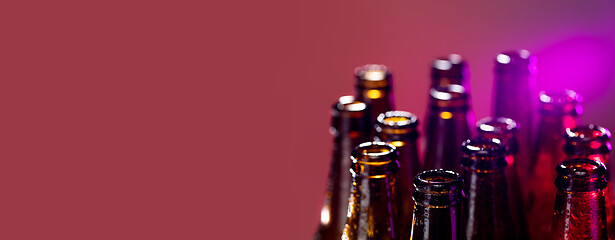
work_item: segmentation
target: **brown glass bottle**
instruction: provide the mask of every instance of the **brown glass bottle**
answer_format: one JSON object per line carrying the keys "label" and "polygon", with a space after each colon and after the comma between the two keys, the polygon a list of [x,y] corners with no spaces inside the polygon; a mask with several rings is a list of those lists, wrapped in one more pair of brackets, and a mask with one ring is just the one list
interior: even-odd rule
{"label": "brown glass bottle", "polygon": [[369,64],[355,69],[356,85],[356,94],[357,100],[364,102],[369,105],[372,123],[375,121],[379,114],[395,109],[393,90],[393,82],[392,75],[385,65]]}
{"label": "brown glass bottle", "polygon": [[528,227],[531,239],[548,239],[549,235],[550,221],[552,214],[550,210],[552,205],[552,201],[555,197],[556,192],[551,183],[554,181],[556,176],[553,170],[558,163],[565,159],[565,155],[563,151],[564,139],[564,133],[566,128],[573,128],[580,124],[580,117],[582,113],[582,109],[580,105],[580,96],[569,90],[549,93],[541,92],[539,95],[540,99],[539,106],[539,119],[537,131],[537,140],[532,159],[530,177],[528,187],[529,188],[526,212]]}
{"label": "brown glass bottle", "polygon": [[584,158],[578,158],[562,161],[556,168],[558,175],[555,181],[557,191],[552,222],[551,239],[569,239],[573,240],[580,239],[607,240],[605,208],[605,202],[603,190],[606,186],[606,169],[603,163]]}
{"label": "brown glass bottle", "polygon": [[[567,159],[580,158],[587,158],[604,163],[608,170],[610,166],[609,163],[609,157],[612,147],[610,142],[611,134],[609,130],[597,125],[590,124],[590,125],[579,126],[572,129],[566,129],[566,133],[565,137],[566,141],[564,148],[567,158]],[[610,239],[615,239],[615,223],[613,214],[615,213],[613,194],[613,190],[610,177],[610,174],[607,173],[607,186],[604,190],[605,195],[607,227]]]}
{"label": "brown glass bottle", "polygon": [[461,171],[460,173],[465,182],[464,191],[466,194],[465,209],[467,214],[466,229],[466,236],[468,240],[489,239],[517,239],[512,217],[508,201],[508,197],[507,180],[505,172],[507,166],[507,162],[505,157],[506,149],[504,145],[497,139],[481,139],[479,140],[468,140],[463,143],[462,148]]}
{"label": "brown glass bottle", "polygon": [[399,239],[408,239],[410,236],[413,206],[412,197],[413,188],[411,179],[418,174],[419,170],[418,148],[417,144],[418,132],[417,133],[418,118],[414,115],[408,112],[402,111],[390,111],[379,115],[377,121],[376,129],[379,140],[390,143],[396,147],[399,154],[398,161],[400,165],[400,169],[392,181],[396,181],[392,186],[393,212],[394,214],[396,234]]}
{"label": "brown glass bottle", "polygon": [[522,197],[521,182],[519,178],[519,165],[517,164],[516,157],[519,151],[517,137],[516,139],[517,127],[516,122],[509,118],[499,117],[497,118],[484,118],[477,122],[477,127],[480,139],[484,139],[485,140],[494,138],[499,139],[504,146],[506,146],[506,153],[505,157],[507,162],[506,172],[510,210],[513,218],[518,239],[528,239],[529,237],[525,220],[524,207],[524,202]]}
{"label": "brown glass bottle", "polygon": [[471,137],[470,128],[470,124],[474,124],[472,115],[469,111],[469,105],[468,96],[463,86],[459,85],[449,85],[445,87],[439,87],[430,90],[430,107],[427,118],[426,137],[426,146],[424,162],[424,169],[437,169],[441,168],[447,170],[458,171],[461,153],[458,147],[467,139]]}
{"label": "brown glass bottle", "polygon": [[352,180],[350,172],[348,170],[351,165],[350,155],[355,146],[363,142],[369,141],[369,134],[372,128],[367,105],[365,103],[358,101],[352,96],[343,96],[332,106],[332,123],[331,132],[333,136],[333,146],[332,157],[323,207],[321,211],[321,220],[320,225],[313,239],[322,240],[340,239],[347,216],[348,198]]}
{"label": "brown glass bottle", "polygon": [[505,117],[514,119],[517,124],[518,130],[516,134],[519,144],[515,160],[521,171],[519,172],[521,180],[528,179],[531,154],[532,138],[535,128],[534,124],[536,109],[536,100],[538,96],[535,90],[536,57],[526,50],[521,50],[517,51],[509,51],[500,53],[495,57],[493,104],[493,116],[498,117]]}
{"label": "brown glass bottle", "polygon": [[464,195],[462,178],[455,172],[440,169],[424,171],[414,178],[414,189],[413,199],[415,203],[414,208],[414,215],[411,236],[410,240],[458,240],[465,239],[465,227],[463,213],[463,203]]}
{"label": "brown glass bottle", "polygon": [[348,208],[348,219],[343,231],[341,239],[350,240],[384,240],[399,239],[395,236],[394,223],[391,206],[391,195],[389,178],[399,169],[396,149],[393,145],[382,142],[366,142],[356,147],[352,154],[351,158],[353,163],[350,170],[353,178],[352,187]]}

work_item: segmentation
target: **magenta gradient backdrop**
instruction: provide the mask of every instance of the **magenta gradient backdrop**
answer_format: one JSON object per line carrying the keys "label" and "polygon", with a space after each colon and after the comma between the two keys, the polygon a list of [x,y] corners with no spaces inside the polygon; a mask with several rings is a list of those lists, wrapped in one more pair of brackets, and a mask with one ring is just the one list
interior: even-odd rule
{"label": "magenta gradient backdrop", "polygon": [[585,97],[585,123],[597,123],[615,130],[615,2],[606,0],[590,1],[424,1],[420,0],[358,1],[85,1],[11,1],[0,4],[0,77],[1,150],[0,179],[0,239],[310,239],[317,224],[330,159],[329,106],[339,96],[353,93],[353,68],[370,62],[388,65],[395,75],[395,93],[398,107],[424,117],[426,108],[429,62],[435,57],[451,53],[463,54],[471,65],[474,108],[478,118],[490,115],[493,59],[498,51],[526,47],[539,57],[539,88],[572,87]]}

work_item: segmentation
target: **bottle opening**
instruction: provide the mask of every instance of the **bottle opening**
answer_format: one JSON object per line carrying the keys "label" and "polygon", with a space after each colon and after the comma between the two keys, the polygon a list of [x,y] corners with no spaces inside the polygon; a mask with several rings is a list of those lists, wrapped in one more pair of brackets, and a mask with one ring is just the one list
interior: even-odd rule
{"label": "bottle opening", "polygon": [[581,141],[585,142],[594,141],[601,141],[608,142],[611,138],[611,134],[609,130],[600,126],[591,124],[590,125],[582,126],[572,129],[566,128],[566,139],[573,141]]}
{"label": "bottle opening", "polygon": [[554,184],[560,189],[571,191],[590,191],[599,189],[603,189],[606,185],[606,168],[604,164],[600,162],[585,158],[578,158],[574,159],[570,159],[560,162],[556,168],[558,176]]}
{"label": "bottle opening", "polygon": [[347,95],[349,96],[344,96],[340,97],[336,105],[337,109],[340,111],[356,112],[361,111],[365,111],[367,107],[367,105],[363,102],[359,101],[353,96]]}
{"label": "bottle opening", "polygon": [[462,186],[463,182],[460,176],[456,173],[452,171],[440,169],[433,170],[428,170],[423,172],[419,174],[415,177],[413,182],[415,189],[415,191],[433,193],[439,194],[450,193],[460,190]]}
{"label": "bottle opening", "polygon": [[517,129],[517,123],[513,120],[509,118],[500,117],[496,118],[487,117],[482,119],[477,122],[478,129],[480,133],[491,133],[501,135],[511,132],[515,132]]}
{"label": "bottle opening", "polygon": [[386,66],[378,64],[369,64],[364,66],[356,68],[355,71],[355,75],[359,78],[363,80],[373,81],[377,81],[386,80],[389,73],[388,69]]}
{"label": "bottle opening", "polygon": [[507,167],[507,162],[505,157],[506,149],[505,145],[503,145],[499,139],[493,138],[481,138],[477,139],[467,139],[462,145],[462,152],[461,165],[472,170],[491,170]]}
{"label": "bottle opening", "polygon": [[553,113],[560,114],[566,114],[581,115],[583,110],[580,104],[582,101],[582,97],[574,91],[570,90],[563,90],[559,91],[548,91],[550,92],[542,91],[539,93],[540,105],[540,112],[549,114]]}
{"label": "bottle opening", "polygon": [[389,111],[379,115],[377,119],[378,123],[384,127],[388,126],[393,127],[405,127],[416,126],[418,119],[415,115],[409,112],[403,111]]}
{"label": "bottle opening", "polygon": [[351,172],[355,177],[359,175],[375,178],[381,178],[390,173],[397,171],[399,168],[399,164],[397,161],[397,156],[398,154],[395,147],[391,144],[382,142],[367,142],[361,144],[354,149],[351,155],[351,159],[353,163],[351,168]]}

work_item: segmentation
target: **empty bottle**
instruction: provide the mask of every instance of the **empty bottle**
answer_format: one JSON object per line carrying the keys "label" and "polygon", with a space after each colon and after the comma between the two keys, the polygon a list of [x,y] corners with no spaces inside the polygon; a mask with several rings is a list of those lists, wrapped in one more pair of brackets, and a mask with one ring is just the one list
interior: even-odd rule
{"label": "empty bottle", "polygon": [[506,147],[497,139],[480,139],[478,140],[467,140],[462,146],[461,172],[460,173],[465,182],[464,191],[466,195],[465,210],[467,214],[466,229],[466,236],[468,240],[490,239],[517,239],[516,232],[509,206],[506,172],[507,162],[505,157],[506,151]]}
{"label": "empty bottle", "polygon": [[463,213],[463,201],[464,197],[463,186],[463,180],[457,173],[450,171],[440,169],[424,171],[414,178],[414,191],[413,198],[415,203],[414,208],[414,215],[411,236],[410,240],[460,240],[465,239],[465,227]]}
{"label": "empty bottle", "polygon": [[532,239],[548,239],[549,235],[550,220],[552,216],[551,208],[556,192],[551,183],[555,180],[556,176],[553,170],[559,162],[565,159],[565,155],[563,151],[564,141],[564,133],[566,128],[573,128],[580,124],[580,117],[582,113],[582,109],[580,105],[581,98],[573,91],[569,90],[548,93],[542,92],[539,95],[540,99],[539,106],[539,118],[536,147],[533,153],[529,183],[532,183],[527,185],[529,190],[528,194],[527,209],[526,213],[529,233]]}
{"label": "empty bottle", "polygon": [[385,240],[398,239],[395,235],[394,222],[391,205],[391,192],[389,179],[399,168],[396,149],[393,145],[382,142],[366,142],[356,147],[352,154],[351,158],[353,163],[350,170],[353,178],[352,187],[348,209],[348,218],[341,239],[348,240]]}
{"label": "empty bottle", "polygon": [[372,128],[370,121],[369,110],[366,104],[357,100],[352,96],[342,96],[332,107],[332,125],[330,131],[333,136],[333,146],[332,157],[324,202],[321,212],[321,219],[319,227],[314,237],[317,240],[340,240],[347,217],[348,197],[350,193],[350,189],[352,180],[349,170],[351,163],[350,155],[355,146],[363,142],[369,141],[369,134]]}
{"label": "empty bottle", "polygon": [[519,166],[517,161],[516,161],[519,150],[518,144],[519,145],[516,135],[519,132],[515,121],[509,118],[499,117],[497,118],[484,118],[477,122],[479,138],[484,139],[490,139],[494,138],[500,140],[502,144],[506,146],[506,155],[505,157],[507,162],[506,173],[507,180],[509,201],[511,212],[515,225],[517,234],[516,234],[519,239],[529,239],[525,219],[522,186],[519,176]]}
{"label": "empty bottle", "polygon": [[400,168],[396,175],[391,189],[394,203],[395,202],[393,210],[396,225],[395,226],[399,239],[408,239],[410,236],[413,206],[412,197],[413,188],[412,183],[412,178],[418,174],[419,170],[418,148],[417,143],[418,134],[417,130],[418,120],[416,116],[408,112],[402,111],[390,111],[382,114],[377,118],[376,130],[378,138],[382,141],[390,143],[396,147],[399,154],[398,160]]}
{"label": "empty bottle", "polygon": [[531,154],[532,138],[535,127],[534,125],[536,109],[536,100],[538,96],[535,90],[536,57],[526,50],[519,50],[499,53],[495,58],[493,102],[493,116],[510,118],[516,121],[518,130],[515,134],[518,140],[519,145],[517,151],[515,161],[521,171],[519,172],[521,180],[528,179]]}
{"label": "empty bottle", "polygon": [[461,154],[459,147],[465,140],[471,137],[470,128],[470,124],[474,125],[473,118],[469,112],[469,96],[463,86],[451,84],[445,87],[439,87],[430,90],[430,108],[428,111],[427,121],[426,142],[427,140],[424,162],[424,169],[443,169],[447,170],[458,171]]}
{"label": "empty bottle", "polygon": [[[609,157],[612,147],[610,142],[611,134],[609,130],[600,126],[591,124],[589,125],[579,126],[572,129],[566,129],[566,133],[565,137],[566,141],[564,148],[564,150],[568,159],[577,158],[587,158],[604,163],[608,170],[610,166],[609,163]],[[613,199],[613,188],[607,172],[607,179],[608,183],[606,188],[604,189],[606,206],[607,228],[609,234],[609,238],[615,239],[615,223],[613,214],[615,213],[613,203],[615,199]]]}
{"label": "empty bottle", "polygon": [[555,185],[557,189],[552,220],[551,239],[580,239],[607,240],[605,205],[604,192],[603,191],[606,186],[606,169],[603,163],[585,158],[567,159],[559,164],[556,169],[558,175],[555,181]]}
{"label": "empty bottle", "polygon": [[[356,94],[357,100],[364,102],[369,106],[372,123],[373,121],[374,123],[379,114],[395,109],[393,90],[393,84],[392,75],[385,65],[369,64],[355,69],[356,85]],[[373,131],[372,134],[376,134]]]}

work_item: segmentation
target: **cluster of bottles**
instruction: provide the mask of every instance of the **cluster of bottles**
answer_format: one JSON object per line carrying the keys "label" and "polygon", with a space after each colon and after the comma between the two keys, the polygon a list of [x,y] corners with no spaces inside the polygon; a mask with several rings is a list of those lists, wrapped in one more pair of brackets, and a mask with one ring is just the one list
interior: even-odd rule
{"label": "cluster of bottles", "polygon": [[458,54],[433,61],[427,120],[424,138],[424,155],[419,154],[418,117],[409,112],[395,110],[391,73],[383,65],[368,65],[356,69],[356,96],[342,96],[332,107],[333,154],[320,224],[314,238],[319,240],[340,239],[544,239],[612,239],[615,229],[612,187],[607,182],[608,157],[611,150],[609,130],[596,125],[581,125],[580,119],[582,112],[580,96],[571,90],[535,93],[535,57],[525,50],[500,53],[496,56],[493,117],[475,121],[470,99],[467,63]]}

